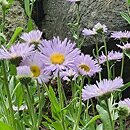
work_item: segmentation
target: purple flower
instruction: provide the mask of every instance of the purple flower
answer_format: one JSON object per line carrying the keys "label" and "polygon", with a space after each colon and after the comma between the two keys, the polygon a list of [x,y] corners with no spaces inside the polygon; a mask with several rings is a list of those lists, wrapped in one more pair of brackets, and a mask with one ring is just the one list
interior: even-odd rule
{"label": "purple flower", "polygon": [[80,0],[67,0],[65,1],[74,2],[80,2]]}
{"label": "purple flower", "polygon": [[[111,61],[120,61],[122,59],[123,55],[123,53],[111,50],[113,51],[109,52],[108,53],[108,60]],[[105,62],[106,62],[107,58],[105,54],[102,52],[102,54],[99,58],[99,63],[102,64]]]}
{"label": "purple flower", "polygon": [[37,44],[41,43],[42,33],[41,31],[37,30],[33,30],[28,33],[23,33],[21,37],[22,40],[24,40],[24,42],[31,44]]}
{"label": "purple flower", "polygon": [[63,41],[60,40],[59,37],[55,38],[55,37],[51,40],[43,40],[42,44],[39,45],[39,49],[42,54],[41,56],[43,61],[45,64],[45,70],[49,71],[50,72],[54,72],[57,76],[58,72],[60,72],[69,68],[73,68],[75,65],[74,61],[76,60],[80,52],[80,51],[77,47],[76,49],[76,45],[75,43],[71,43],[70,41],[71,40],[67,41],[67,38]]}
{"label": "purple flower", "polygon": [[1,50],[0,48],[0,60],[6,59],[9,60],[13,60],[11,61],[15,60],[19,60],[20,58],[20,61],[24,58],[34,53],[34,45],[31,45],[23,43],[19,44],[21,43],[17,43],[16,45],[12,45],[10,49],[8,50],[5,48],[3,46]]}
{"label": "purple flower", "polygon": [[111,34],[111,38],[118,39],[122,41],[127,41],[128,39],[129,37],[130,39],[130,32],[125,30],[126,31],[116,31]]}
{"label": "purple flower", "polygon": [[98,72],[102,71],[101,70],[100,66],[97,64],[97,62],[92,59],[93,58],[89,56],[91,55],[87,55],[81,54],[80,57],[79,55],[75,61],[76,68],[79,74],[91,77],[92,76]]}
{"label": "purple flower", "polygon": [[124,50],[130,49],[130,43],[126,43],[128,44],[125,44],[122,46],[118,44],[117,45],[118,47]]}
{"label": "purple flower", "polygon": [[63,80],[67,81],[76,80],[77,76],[78,78],[78,73],[75,71],[71,69],[66,69],[68,70],[63,71],[60,76],[62,79],[63,77]]}
{"label": "purple flower", "polygon": [[38,53],[36,53],[28,57],[22,61],[21,65],[26,66],[28,66],[30,69],[31,76],[35,79],[37,79],[40,84],[42,84],[42,82],[48,82],[50,78],[49,73],[44,70],[44,64],[41,58]]}
{"label": "purple flower", "polygon": [[97,33],[95,29],[92,30],[85,28],[84,29],[82,32],[84,36],[87,36],[96,35]]}
{"label": "purple flower", "polygon": [[106,25],[103,24],[102,26],[100,23],[98,23],[95,25],[94,26],[92,30],[90,29],[84,28],[82,32],[84,36],[86,36],[97,35],[98,33],[107,32],[107,28]]}
{"label": "purple flower", "polygon": [[130,111],[130,99],[128,98],[127,98],[125,99],[122,101],[121,101],[118,103],[119,107],[128,107]]}
{"label": "purple flower", "polygon": [[100,97],[106,94],[110,93],[119,89],[123,84],[123,79],[119,77],[117,77],[113,80],[111,80],[103,79],[102,81],[98,82],[95,83],[97,84],[91,85],[87,85],[83,88],[85,89],[82,89],[82,98],[84,101],[90,99],[94,97]]}
{"label": "purple flower", "polygon": [[18,67],[17,68],[17,77],[20,78],[31,78],[32,76],[32,74],[29,67],[27,66],[20,66]]}

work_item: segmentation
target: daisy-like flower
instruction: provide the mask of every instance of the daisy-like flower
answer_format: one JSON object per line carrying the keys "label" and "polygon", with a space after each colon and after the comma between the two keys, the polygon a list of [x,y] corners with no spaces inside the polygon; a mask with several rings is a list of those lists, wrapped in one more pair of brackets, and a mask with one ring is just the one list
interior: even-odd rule
{"label": "daisy-like flower", "polygon": [[84,28],[82,32],[84,36],[89,36],[98,34],[97,33],[95,29],[90,30],[92,29],[90,29]]}
{"label": "daisy-like flower", "polygon": [[127,106],[130,110],[130,99],[128,98],[124,99],[124,100],[119,102],[118,105],[121,106]]}
{"label": "daisy-like flower", "polygon": [[66,69],[68,70],[63,71],[60,76],[64,79],[63,80],[67,81],[76,80],[77,76],[78,78],[78,73],[75,71],[71,69]]}
{"label": "daisy-like flower", "polygon": [[33,30],[28,33],[23,33],[21,37],[22,40],[24,40],[24,42],[31,44],[35,44],[36,45],[40,43],[41,43],[42,33],[41,31],[37,30]]}
{"label": "daisy-like flower", "polygon": [[111,38],[118,39],[125,42],[129,40],[127,39],[130,38],[130,32],[125,30],[126,31],[115,31],[111,34]]}
{"label": "daisy-like flower", "polygon": [[117,47],[118,47],[123,50],[129,50],[130,48],[130,43],[126,43],[128,44],[125,44],[122,46],[118,44],[117,43]]}
{"label": "daisy-like flower", "polygon": [[22,61],[21,65],[26,66],[30,67],[29,68],[30,74],[31,72],[31,77],[35,79],[37,79],[40,84],[43,82],[48,82],[50,78],[49,73],[47,73],[44,69],[44,64],[41,59],[41,58],[37,52],[36,53],[28,57]]}
{"label": "daisy-like flower", "polygon": [[123,101],[119,101],[118,105],[119,107],[119,115],[125,117],[127,117],[130,113],[130,99],[128,98],[124,99]]}
{"label": "daisy-like flower", "polygon": [[85,89],[82,89],[82,98],[84,101],[90,99],[94,97],[100,97],[104,95],[106,95],[113,92],[114,91],[118,90],[121,86],[122,88],[123,83],[123,79],[119,77],[117,77],[113,80],[111,80],[103,79],[102,81],[98,82],[95,83],[97,84],[91,85],[87,85],[83,88]]}
{"label": "daisy-like flower", "polygon": [[94,26],[91,31],[91,29],[84,28],[82,32],[84,36],[86,36],[97,35],[98,33],[107,32],[107,28],[106,25],[103,24],[102,26],[100,23],[98,23],[95,25]]}
{"label": "daisy-like flower", "polygon": [[57,38],[53,37],[55,38],[51,40],[46,41],[48,40],[43,40],[42,44],[39,45],[39,50],[41,51],[42,55],[41,54],[42,60],[45,64],[45,70],[47,70],[47,71],[55,73],[57,76],[58,72],[60,72],[69,68],[73,68],[75,65],[74,61],[75,61],[80,53],[80,51],[77,47],[76,49],[76,45],[75,43],[71,43],[69,39],[69,41],[67,41],[67,38],[63,41],[60,40],[58,36]]}
{"label": "daisy-like flower", "polygon": [[2,46],[2,48],[0,50],[0,60],[4,60],[5,59],[10,60],[13,64],[18,65],[19,65],[19,64],[23,58],[24,58],[32,54],[33,52],[34,54],[34,45],[31,45],[23,43],[19,44],[21,43],[17,43],[17,44],[10,46],[12,47],[8,50]]}
{"label": "daisy-like flower", "polygon": [[[111,50],[113,51],[109,52],[108,53],[108,60],[111,61],[120,61],[122,59],[123,55],[123,53]],[[107,59],[106,55],[102,52],[102,54],[99,58],[99,63],[101,64],[105,63]]]}
{"label": "daisy-like flower", "polygon": [[79,55],[75,61],[76,68],[79,74],[91,77],[92,76],[98,72],[102,71],[101,70],[100,66],[98,65],[97,61],[93,60],[91,56],[90,58],[90,55],[86,55],[82,54],[80,56]]}
{"label": "daisy-like flower", "polygon": [[101,25],[103,24],[97,23],[96,26],[95,24],[93,29],[98,33],[107,32],[108,29],[107,28],[105,24]]}

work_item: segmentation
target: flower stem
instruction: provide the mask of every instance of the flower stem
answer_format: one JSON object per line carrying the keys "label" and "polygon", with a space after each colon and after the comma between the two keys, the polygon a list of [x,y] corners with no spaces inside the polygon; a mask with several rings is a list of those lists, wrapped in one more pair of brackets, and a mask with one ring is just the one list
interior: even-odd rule
{"label": "flower stem", "polygon": [[125,54],[125,51],[123,49],[123,54],[122,61],[121,70],[120,77],[124,76],[123,75],[124,65]]}
{"label": "flower stem", "polygon": [[111,113],[109,106],[109,100],[105,100],[107,107],[107,109],[110,121],[111,125],[111,128],[112,126],[111,130],[114,130],[114,126]]}
{"label": "flower stem", "polygon": [[[96,51],[98,64],[100,65],[99,58],[99,54],[98,41],[97,36],[95,36],[96,46]],[[98,72],[99,76],[99,80],[101,81],[101,72]]]}
{"label": "flower stem", "polygon": [[82,109],[82,87],[84,83],[84,76],[81,80],[81,84],[80,85],[81,87],[79,93],[80,94],[79,101],[79,107],[77,116],[76,123],[74,125],[73,130],[78,130],[79,120],[80,122],[80,117]]}
{"label": "flower stem", "polygon": [[125,130],[124,128],[123,121],[123,120],[120,116],[119,120],[120,124],[120,130]]}
{"label": "flower stem", "polygon": [[[58,91],[60,104],[60,109],[62,110],[63,107],[64,109],[64,104],[63,93],[62,88],[63,90],[62,86],[61,81],[59,74],[58,75],[57,79],[58,87]],[[64,118],[64,111],[61,111],[61,123],[62,121],[63,130],[67,130],[66,129]]]}
{"label": "flower stem", "polygon": [[110,73],[110,68],[108,59],[107,48],[106,42],[104,34],[102,34],[103,41],[104,43],[105,53],[106,57],[107,69],[108,74],[108,78],[109,80],[111,76]]}
{"label": "flower stem", "polygon": [[35,113],[32,99],[29,89],[28,85],[25,85],[25,88],[27,93],[26,98],[27,98],[26,103],[27,101],[29,112],[30,110],[30,114],[32,121],[32,130],[38,130],[37,126],[36,128],[36,123],[37,123],[35,119]]}
{"label": "flower stem", "polygon": [[14,128],[16,130],[16,126],[14,114],[13,107],[12,108],[13,104],[12,106],[12,101],[10,92],[9,87],[7,76],[6,68],[5,63],[6,62],[2,61],[2,65],[4,77],[4,83],[6,92],[9,105],[9,109],[11,118],[11,124]]}
{"label": "flower stem", "polygon": [[38,121],[38,125],[37,123],[38,127],[39,127],[41,123],[42,115],[42,109],[44,102],[44,93],[43,88],[41,93],[40,91],[40,86],[37,80],[38,93],[39,101],[39,110]]}

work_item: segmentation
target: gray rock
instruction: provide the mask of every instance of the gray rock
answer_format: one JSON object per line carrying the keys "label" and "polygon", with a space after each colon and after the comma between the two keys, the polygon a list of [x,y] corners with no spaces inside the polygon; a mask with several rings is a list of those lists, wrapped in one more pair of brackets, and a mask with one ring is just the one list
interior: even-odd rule
{"label": "gray rock", "polygon": [[[120,16],[120,12],[122,11],[126,11],[126,9],[125,0],[81,0],[81,6],[80,8],[82,16],[81,21],[81,29],[82,31],[83,27],[91,28],[95,24],[98,22],[103,23],[101,24],[106,24],[110,31],[117,30],[122,30],[128,29],[128,25],[126,21]],[[59,36],[62,38],[69,37],[71,36],[69,30],[67,26],[67,23],[71,22],[74,20],[75,14],[75,4],[70,3],[65,0],[46,0],[44,3],[44,8],[46,16],[44,21],[43,22],[43,30],[46,34],[47,39],[48,38],[52,38],[54,36]]]}
{"label": "gray rock", "polygon": [[[24,10],[21,6],[21,5],[18,1],[14,1],[13,5],[10,7],[5,18],[5,34],[7,38],[7,39],[11,39],[10,38],[12,35],[14,31],[17,27],[22,27],[24,28],[26,26],[27,20],[26,16],[24,12]],[[0,9],[0,19],[2,19],[2,13]]]}

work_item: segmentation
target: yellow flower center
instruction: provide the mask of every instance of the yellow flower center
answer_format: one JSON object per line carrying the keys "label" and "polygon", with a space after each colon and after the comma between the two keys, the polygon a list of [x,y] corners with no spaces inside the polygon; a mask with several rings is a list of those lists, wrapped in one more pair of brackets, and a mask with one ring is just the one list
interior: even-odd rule
{"label": "yellow flower center", "polygon": [[35,65],[34,65],[30,67],[30,69],[33,75],[33,77],[38,77],[39,76],[41,72],[39,67]]}
{"label": "yellow flower center", "polygon": [[80,68],[87,72],[88,72],[90,71],[90,67],[84,64],[79,65]]}
{"label": "yellow flower center", "polygon": [[50,57],[50,62],[51,60],[52,64],[62,64],[64,62],[65,58],[63,54],[59,53],[53,53]]}

